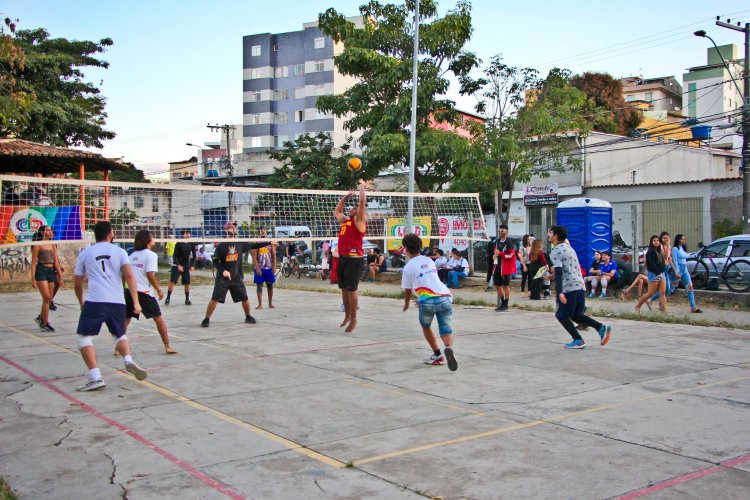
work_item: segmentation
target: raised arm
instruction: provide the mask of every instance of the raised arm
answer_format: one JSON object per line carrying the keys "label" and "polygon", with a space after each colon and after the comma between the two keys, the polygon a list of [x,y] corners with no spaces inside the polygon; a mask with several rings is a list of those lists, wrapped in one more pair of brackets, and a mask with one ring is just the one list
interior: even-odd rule
{"label": "raised arm", "polygon": [[363,233],[366,231],[366,198],[365,185],[362,181],[359,188],[359,203],[357,208],[357,212],[355,218],[355,223],[358,230]]}
{"label": "raised arm", "polygon": [[347,215],[343,213],[343,211],[345,204],[353,194],[353,190],[352,190],[343,196],[337,205],[334,211],[334,216],[338,222],[343,224],[347,219]]}

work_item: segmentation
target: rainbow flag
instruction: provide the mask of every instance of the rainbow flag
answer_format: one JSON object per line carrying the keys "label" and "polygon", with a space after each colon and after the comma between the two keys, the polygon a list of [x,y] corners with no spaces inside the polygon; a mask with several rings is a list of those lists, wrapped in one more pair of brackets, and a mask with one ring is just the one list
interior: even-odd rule
{"label": "rainbow flag", "polygon": [[0,244],[11,244],[21,242],[30,241],[41,225],[48,225],[53,228],[55,240],[79,240],[83,239],[80,216],[80,206],[43,206],[45,207],[22,205],[0,205]]}

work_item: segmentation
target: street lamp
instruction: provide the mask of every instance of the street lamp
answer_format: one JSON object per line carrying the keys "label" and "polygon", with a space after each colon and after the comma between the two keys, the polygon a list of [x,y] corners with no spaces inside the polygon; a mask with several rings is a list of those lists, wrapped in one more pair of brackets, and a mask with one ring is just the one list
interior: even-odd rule
{"label": "street lamp", "polygon": [[744,33],[745,42],[745,52],[743,72],[744,92],[742,91],[713,39],[703,30],[693,32],[695,36],[707,38],[712,42],[731,78],[743,100],[741,128],[743,137],[742,156],[743,196],[742,203],[743,233],[750,233],[750,154],[748,150],[750,146],[750,87],[749,83],[750,77],[750,23],[745,23],[743,28],[739,22],[736,26],[731,24],[729,18],[725,24],[717,15],[716,25]]}
{"label": "street lamp", "polygon": [[[201,170],[203,170],[203,165],[205,165],[205,163],[203,153],[206,149],[196,144],[195,144],[188,142],[189,143],[184,143],[188,146],[199,148],[201,151],[201,160],[199,163],[202,167],[201,166]],[[205,178],[207,175],[207,171],[203,173]]]}

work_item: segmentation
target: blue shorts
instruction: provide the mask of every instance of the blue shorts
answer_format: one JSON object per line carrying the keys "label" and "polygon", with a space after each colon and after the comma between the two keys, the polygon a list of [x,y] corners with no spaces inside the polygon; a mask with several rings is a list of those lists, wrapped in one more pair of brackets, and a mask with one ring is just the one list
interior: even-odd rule
{"label": "blue shorts", "polygon": [[253,279],[255,284],[260,285],[264,283],[271,284],[275,283],[275,274],[273,270],[269,268],[261,269],[261,273],[260,277],[254,270],[253,273]]}
{"label": "blue shorts", "polygon": [[650,271],[648,271],[648,282],[658,282],[664,279],[664,273],[657,274],[653,273]]}
{"label": "blue shorts", "polygon": [[555,316],[559,321],[566,318],[575,318],[584,314],[585,310],[585,290],[577,290],[564,293],[566,300],[565,304],[561,303],[558,297],[557,308]]}
{"label": "blue shorts", "polygon": [[419,303],[419,319],[420,325],[424,328],[430,328],[434,317],[437,316],[439,335],[442,337],[446,335],[452,334],[452,327],[451,323],[452,313],[452,304],[451,297],[447,296],[443,297],[432,297],[420,302]]}
{"label": "blue shorts", "polygon": [[80,314],[77,332],[79,335],[90,336],[94,336],[99,334],[102,324],[106,324],[110,333],[116,337],[119,338],[125,335],[125,324],[126,308],[125,304],[108,303],[100,302],[90,302],[86,301],[84,304]]}

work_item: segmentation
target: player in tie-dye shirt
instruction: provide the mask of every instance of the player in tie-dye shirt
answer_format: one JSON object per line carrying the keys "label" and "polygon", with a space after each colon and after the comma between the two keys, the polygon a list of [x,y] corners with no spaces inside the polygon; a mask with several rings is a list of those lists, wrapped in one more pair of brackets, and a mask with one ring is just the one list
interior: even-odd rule
{"label": "player in tie-dye shirt", "polygon": [[[434,354],[424,360],[425,364],[442,365],[447,361],[448,366],[451,371],[457,370],[458,365],[453,352],[453,340],[451,320],[452,314],[452,294],[445,284],[440,281],[434,261],[428,257],[420,255],[422,248],[422,240],[416,234],[408,234],[402,239],[402,244],[410,260],[403,269],[401,286],[404,290],[404,312],[409,308],[412,292],[416,295],[419,311],[419,320],[424,335]],[[443,355],[431,328],[433,317],[437,317],[439,334],[445,346]]]}

